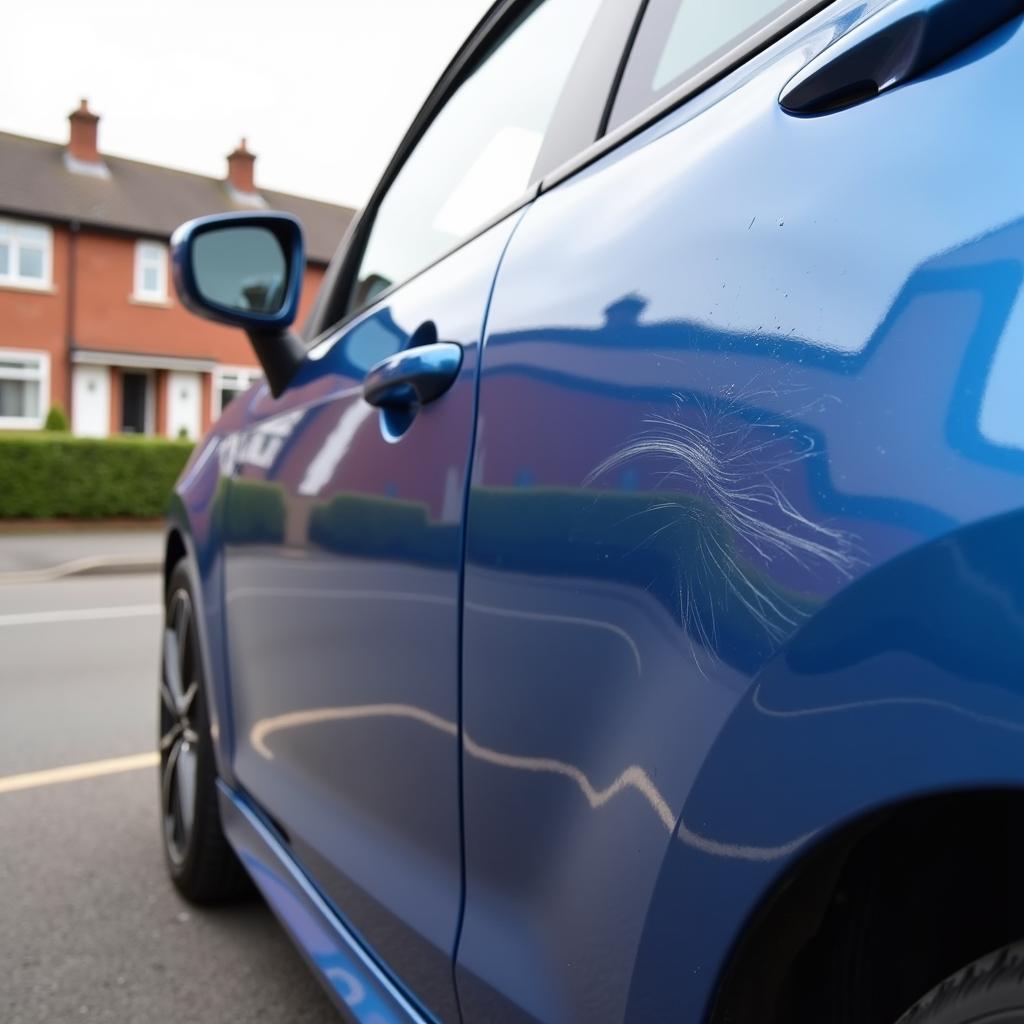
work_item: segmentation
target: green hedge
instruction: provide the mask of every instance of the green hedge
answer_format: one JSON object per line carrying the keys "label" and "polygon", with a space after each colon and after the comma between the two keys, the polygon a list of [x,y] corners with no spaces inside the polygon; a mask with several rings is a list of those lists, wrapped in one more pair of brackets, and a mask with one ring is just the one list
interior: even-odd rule
{"label": "green hedge", "polygon": [[460,555],[458,525],[433,523],[429,518],[427,505],[423,503],[352,493],[340,493],[328,502],[315,506],[310,516],[309,542],[340,554],[351,554],[359,557],[404,560],[445,567],[452,567]]}
{"label": "green hedge", "polygon": [[[279,544],[283,542],[285,534],[286,509],[283,488],[277,483],[235,477],[230,483],[225,524],[225,537],[232,544]],[[224,501],[225,490],[223,486],[219,489],[218,499]]]}
{"label": "green hedge", "polygon": [[[615,492],[582,489],[478,487],[473,493],[469,510],[471,527],[466,550],[467,563],[478,568],[560,578],[565,581],[595,579],[614,588],[627,583],[659,600],[689,630],[695,642],[710,649],[735,668],[753,672],[772,653],[780,635],[815,612],[820,600],[814,594],[793,591],[748,560],[720,510],[709,500],[683,492]],[[459,526],[431,520],[426,505],[386,497],[344,493],[314,507],[310,518],[309,541],[339,555],[410,562],[425,567],[455,569],[459,560]]]}
{"label": "green hedge", "polygon": [[0,518],[155,518],[165,514],[173,486],[192,450],[192,443],[149,438],[121,437],[105,439],[76,438],[49,433],[31,434],[0,434]]}

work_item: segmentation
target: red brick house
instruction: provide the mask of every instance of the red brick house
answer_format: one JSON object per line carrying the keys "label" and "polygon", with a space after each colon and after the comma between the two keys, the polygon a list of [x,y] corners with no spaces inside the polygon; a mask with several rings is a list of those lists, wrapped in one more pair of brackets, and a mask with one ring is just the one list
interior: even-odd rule
{"label": "red brick house", "polygon": [[102,154],[98,147],[98,119],[85,102],[71,114],[68,146],[0,132],[0,429],[40,429],[51,405],[67,410],[73,433],[90,436],[130,433],[197,437],[235,394],[261,374],[243,332],[197,319],[177,302],[170,279],[167,242],[177,224],[200,215],[237,210],[282,209],[300,218],[306,233],[307,265],[300,320],[307,313],[329,259],[353,217],[352,209],[255,187],[254,156],[243,142],[228,158],[227,176],[221,180]]}

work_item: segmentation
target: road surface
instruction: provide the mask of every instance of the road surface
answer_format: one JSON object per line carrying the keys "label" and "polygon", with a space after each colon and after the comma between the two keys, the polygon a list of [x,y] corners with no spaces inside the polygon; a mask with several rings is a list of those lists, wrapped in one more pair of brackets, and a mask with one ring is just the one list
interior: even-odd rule
{"label": "road surface", "polygon": [[[104,769],[102,762],[149,753],[154,747],[161,580],[155,575],[73,578],[37,584],[0,586],[0,958],[4,968],[0,991],[0,1020],[6,1024],[81,1021],[115,1024],[159,1024],[179,1020],[199,1024],[335,1024],[340,1019],[269,911],[256,899],[242,906],[200,911],[183,903],[165,877],[159,838],[156,767],[149,766],[77,778]],[[20,788],[27,773],[36,773],[27,788]]]}

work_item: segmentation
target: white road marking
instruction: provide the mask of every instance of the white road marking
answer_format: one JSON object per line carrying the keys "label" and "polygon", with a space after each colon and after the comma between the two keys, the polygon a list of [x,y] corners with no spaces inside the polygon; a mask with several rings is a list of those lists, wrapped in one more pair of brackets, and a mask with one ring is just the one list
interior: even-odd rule
{"label": "white road marking", "polygon": [[147,616],[161,614],[164,608],[159,604],[123,606],[4,614],[0,614],[0,627],[79,621],[87,621]]}
{"label": "white road marking", "polygon": [[139,754],[20,774],[0,778],[0,794],[91,778],[154,767],[159,763],[159,755],[154,751]]}

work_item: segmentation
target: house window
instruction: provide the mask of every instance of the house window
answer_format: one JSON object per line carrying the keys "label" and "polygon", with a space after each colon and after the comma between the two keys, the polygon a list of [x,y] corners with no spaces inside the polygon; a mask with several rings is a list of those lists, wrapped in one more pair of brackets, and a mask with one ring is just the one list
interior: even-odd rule
{"label": "house window", "polygon": [[245,392],[256,382],[262,379],[262,374],[259,370],[251,368],[234,368],[218,367],[214,374],[213,403],[213,411],[214,417],[219,417],[232,400]]}
{"label": "house window", "polygon": [[164,303],[167,299],[167,249],[163,244],[149,241],[138,241],[135,247],[134,298],[140,301]]}
{"label": "house window", "polygon": [[51,286],[52,246],[52,231],[47,225],[4,220],[0,220],[0,285],[46,289]]}
{"label": "house window", "polygon": [[33,353],[15,350],[0,350],[0,427],[13,428],[37,428],[42,426],[49,392],[49,356],[44,353]]}

